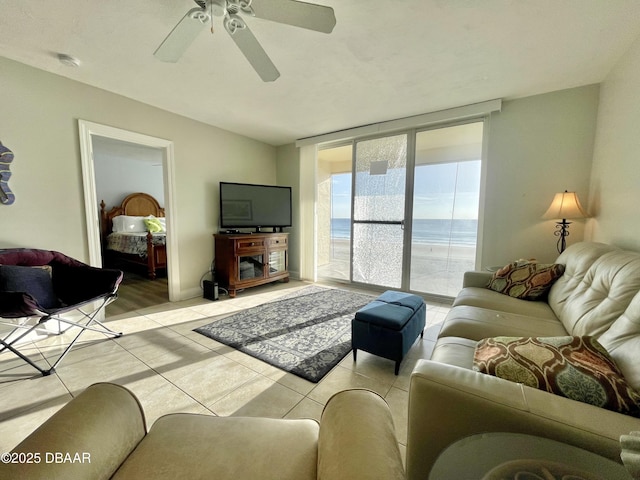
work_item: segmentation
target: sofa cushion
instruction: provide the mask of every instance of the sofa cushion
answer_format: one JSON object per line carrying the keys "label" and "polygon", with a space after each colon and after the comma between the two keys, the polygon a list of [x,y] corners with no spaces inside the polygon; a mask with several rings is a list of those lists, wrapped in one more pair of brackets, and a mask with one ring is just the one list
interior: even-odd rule
{"label": "sofa cushion", "polygon": [[[593,262],[581,280],[575,286],[571,292],[565,292],[561,299],[554,290],[557,284],[553,286],[549,296],[549,302],[551,307],[562,322],[570,335],[579,336],[588,335],[598,337],[604,333],[624,312],[631,301],[640,289],[640,254],[636,252],[625,251],[617,249],[603,254]],[[565,274],[569,270],[568,265]]]}
{"label": "sofa cushion", "polygon": [[478,342],[474,355],[473,369],[485,373],[579,401],[627,414],[640,416],[640,394],[628,384],[613,360],[595,338],[589,337],[563,336],[565,337],[496,337],[484,339]]}
{"label": "sofa cushion", "polygon": [[[451,336],[467,338],[476,341],[489,337],[498,336],[563,336],[568,334],[559,319],[538,317],[531,315],[523,315],[514,313],[469,306],[457,306],[450,310],[439,333],[439,338]],[[514,300],[529,305],[540,303],[538,302],[526,302],[522,300]]]}
{"label": "sofa cushion", "polygon": [[38,305],[46,309],[49,309],[59,305],[59,301],[54,291],[51,275],[51,267],[47,266],[34,266],[0,265],[0,291],[7,292],[18,292],[27,293],[37,301]]}
{"label": "sofa cushion", "polygon": [[512,262],[495,272],[488,286],[489,289],[509,296],[526,300],[540,300],[544,298],[553,284],[564,272],[564,265],[560,264],[541,264],[530,262]]}
{"label": "sofa cushion", "polygon": [[553,285],[550,290],[548,296],[548,302],[555,311],[569,296],[580,283],[595,261],[603,255],[620,249],[614,246],[606,244],[593,242],[579,242],[569,246],[559,255],[554,262],[565,265],[565,272]]}
{"label": "sofa cushion", "polygon": [[475,350],[477,345],[477,341],[459,337],[445,337],[438,340],[431,355],[430,360],[445,364],[459,367],[470,370],[473,368],[473,362]]}
{"label": "sofa cushion", "polygon": [[533,317],[558,320],[554,312],[546,302],[534,302],[526,301],[495,292],[487,288],[473,287],[466,287],[461,290],[454,300],[452,306],[456,307],[461,306],[469,306],[525,315]]}

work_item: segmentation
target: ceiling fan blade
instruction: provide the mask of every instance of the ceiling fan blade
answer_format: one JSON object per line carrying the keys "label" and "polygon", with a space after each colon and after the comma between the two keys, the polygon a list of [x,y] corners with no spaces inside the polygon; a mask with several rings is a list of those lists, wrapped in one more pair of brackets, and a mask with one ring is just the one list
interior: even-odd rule
{"label": "ceiling fan blade", "polygon": [[276,22],[295,26],[325,33],[331,33],[336,23],[334,10],[330,7],[309,3],[293,0],[254,0],[251,4],[256,17]]}
{"label": "ceiling fan blade", "polygon": [[232,32],[228,30],[231,37],[263,81],[268,82],[274,81],[281,75],[269,57],[246,24],[244,27],[236,29]]}
{"label": "ceiling fan blade", "polygon": [[156,50],[153,55],[162,61],[174,63],[178,61],[187,49],[193,42],[204,26],[204,25],[210,18],[209,14],[205,11],[199,8],[193,8],[187,13],[173,29]]}

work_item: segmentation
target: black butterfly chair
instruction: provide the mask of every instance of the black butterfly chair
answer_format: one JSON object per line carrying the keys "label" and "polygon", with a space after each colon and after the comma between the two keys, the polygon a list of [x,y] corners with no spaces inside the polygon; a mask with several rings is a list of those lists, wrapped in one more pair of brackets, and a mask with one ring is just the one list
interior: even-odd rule
{"label": "black butterfly chair", "polygon": [[[46,376],[54,372],[56,367],[71,349],[85,330],[97,331],[111,337],[120,337],[122,333],[112,331],[97,319],[106,306],[117,298],[117,291],[124,274],[118,270],[94,268],[54,250],[21,249],[0,249],[0,323],[14,328],[0,340],[0,353],[9,350]],[[14,347],[15,344],[50,320],[60,322],[56,333],[62,333],[62,324],[80,328],[80,330],[56,361],[47,368],[42,368]],[[76,310],[82,314],[80,320],[74,321],[61,315]],[[7,319],[20,319],[24,317],[35,317],[35,322],[30,318],[26,321],[11,321]]]}

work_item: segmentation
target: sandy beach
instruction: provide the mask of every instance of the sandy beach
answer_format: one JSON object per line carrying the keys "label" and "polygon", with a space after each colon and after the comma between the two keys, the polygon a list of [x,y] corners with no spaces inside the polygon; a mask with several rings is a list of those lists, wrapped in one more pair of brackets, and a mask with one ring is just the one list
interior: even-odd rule
{"label": "sandy beach", "polygon": [[[414,243],[411,248],[410,290],[448,296],[455,296],[462,286],[462,278],[465,271],[473,270],[475,262],[475,247],[469,246],[453,246],[434,244],[422,244]],[[318,274],[320,278],[329,278],[345,280],[349,280],[349,239],[333,239],[328,246],[324,245],[325,261],[318,265]],[[396,266],[388,259],[394,255],[387,252],[380,255],[375,252],[376,246],[371,257],[380,259],[381,263],[371,262],[370,271],[379,271],[382,278],[390,270],[391,278],[399,278],[400,264]],[[354,281],[364,281],[372,275],[361,272],[354,272]],[[399,288],[399,285],[386,284],[392,288]]]}

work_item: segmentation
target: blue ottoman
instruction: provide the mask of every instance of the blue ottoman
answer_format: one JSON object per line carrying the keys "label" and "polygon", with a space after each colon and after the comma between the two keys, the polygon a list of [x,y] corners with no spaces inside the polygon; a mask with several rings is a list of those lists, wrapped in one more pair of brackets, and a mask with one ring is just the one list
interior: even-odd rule
{"label": "blue ottoman", "polygon": [[358,349],[395,361],[395,374],[398,375],[400,363],[419,335],[423,337],[425,323],[426,309],[423,299],[419,296],[402,292],[392,291],[386,291],[382,295],[359,310],[352,321],[352,345],[354,360],[356,360]]}

